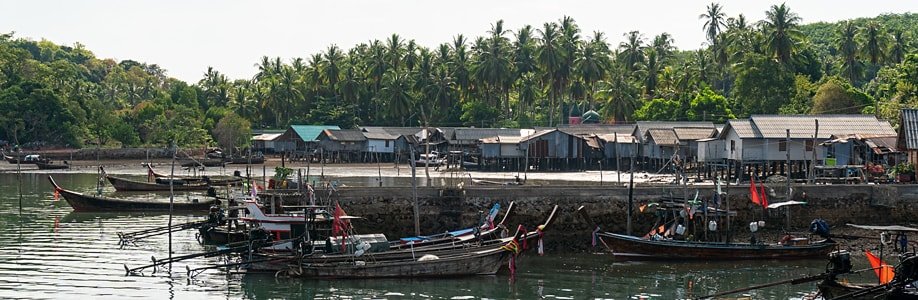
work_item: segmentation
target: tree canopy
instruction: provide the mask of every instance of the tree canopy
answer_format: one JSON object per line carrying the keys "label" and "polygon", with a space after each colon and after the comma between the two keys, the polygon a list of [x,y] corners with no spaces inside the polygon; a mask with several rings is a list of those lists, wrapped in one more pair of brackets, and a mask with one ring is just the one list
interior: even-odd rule
{"label": "tree canopy", "polygon": [[[187,83],[170,77],[159,65],[144,62],[98,58],[81,44],[63,45],[0,33],[0,138],[19,144],[48,144],[79,147],[88,143],[125,146],[178,144],[182,146],[209,144],[222,140],[216,129],[222,119],[249,122],[251,129],[282,128],[292,124],[332,124],[347,128],[358,126],[553,126],[565,123],[571,112],[597,110],[603,122],[629,122],[640,119],[717,121],[756,114],[833,112],[873,112],[890,119],[900,107],[918,107],[914,37],[918,36],[918,13],[892,14],[827,23],[805,23],[806,19],[785,4],[770,6],[764,20],[747,20],[744,15],[727,16],[724,5],[713,3],[699,9],[699,32],[709,41],[700,49],[676,49],[669,33],[652,34],[633,30],[609,33],[581,28],[572,17],[564,16],[552,22],[507,28],[502,20],[495,21],[478,36],[456,35],[437,45],[423,45],[397,34],[344,48],[332,44],[323,51],[289,59],[265,56],[256,62],[257,72],[252,78],[231,79],[212,67],[203,71],[200,81]],[[854,102],[840,95],[854,96]]]}

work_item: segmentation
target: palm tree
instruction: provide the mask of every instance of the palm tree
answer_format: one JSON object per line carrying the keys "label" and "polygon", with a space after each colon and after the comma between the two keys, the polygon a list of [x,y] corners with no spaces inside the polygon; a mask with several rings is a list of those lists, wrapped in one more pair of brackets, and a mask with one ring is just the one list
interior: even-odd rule
{"label": "palm tree", "polygon": [[539,46],[537,50],[537,59],[544,75],[547,86],[546,88],[549,92],[549,122],[548,126],[554,126],[555,102],[559,93],[558,88],[555,84],[558,70],[562,67],[564,55],[561,46],[561,36],[558,31],[557,24],[547,22],[543,24],[543,28],[538,31],[541,37]]}
{"label": "palm tree", "polygon": [[766,12],[766,19],[762,21],[763,28],[766,34],[766,44],[770,55],[776,58],[785,65],[789,65],[792,61],[792,54],[796,48],[797,42],[802,36],[802,34],[797,27],[801,20],[796,13],[791,12],[789,8],[783,2],[780,6],[776,5],[772,5],[770,10]]}
{"label": "palm tree", "polygon": [[664,32],[654,37],[651,47],[655,50],[658,62],[664,62],[668,60],[671,56],[675,48],[672,44],[673,44],[673,39],[671,35],[665,32]]}
{"label": "palm tree", "polygon": [[337,94],[337,86],[341,71],[341,64],[344,58],[343,54],[337,46],[333,45],[327,49],[322,66],[323,73],[323,78],[328,85],[328,89],[334,94]]}
{"label": "palm tree", "polygon": [[863,65],[858,59],[858,46],[856,38],[857,29],[853,22],[845,21],[843,25],[839,29],[838,34],[835,41],[838,53],[842,61],[842,65],[841,72],[851,83],[855,83],[859,79],[860,75],[863,71]]}
{"label": "palm tree", "polygon": [[579,56],[575,60],[575,68],[578,74],[585,84],[586,86],[586,96],[587,96],[590,109],[594,109],[594,86],[597,81],[604,78],[608,69],[606,60],[604,58],[602,52],[602,46],[597,44],[590,43],[585,46]]}
{"label": "palm tree", "polygon": [[[560,87],[559,91],[570,90],[569,99],[570,100],[568,115],[573,111],[573,105],[578,94],[573,85],[574,65],[575,57],[580,50],[580,30],[573,18],[569,16],[564,16],[561,20],[559,27],[562,34],[562,39],[561,44],[563,51],[563,58],[556,79]],[[562,122],[566,119],[562,117]]]}
{"label": "palm tree", "polygon": [[722,10],[722,6],[717,3],[712,3],[707,6],[707,10],[704,14],[700,14],[698,18],[706,20],[703,26],[709,42],[713,44],[717,43],[717,37],[721,32],[721,27],[726,26],[725,22],[726,14]]}
{"label": "palm tree", "polygon": [[901,29],[898,29],[893,32],[892,37],[893,38],[891,47],[889,51],[889,58],[891,62],[896,64],[901,63],[904,58],[906,53],[908,53],[907,42],[905,38]]}
{"label": "palm tree", "polygon": [[639,105],[638,98],[638,90],[630,81],[624,67],[619,66],[613,69],[608,80],[600,82],[600,87],[597,93],[597,97],[606,100],[606,104],[603,108],[603,114],[610,116],[616,122],[628,122],[632,120],[633,113]]}
{"label": "palm tree", "polygon": [[404,50],[403,47],[403,42],[398,34],[392,34],[388,40],[387,39],[386,50],[387,50],[386,55],[388,60],[389,66],[397,72],[399,71],[400,64]]}
{"label": "palm tree", "polygon": [[413,103],[413,99],[410,92],[411,91],[407,76],[391,70],[385,74],[383,87],[378,95],[380,103],[386,103],[386,113],[391,118],[399,117],[401,126],[407,126],[406,118],[410,113],[410,109]]}
{"label": "palm tree", "polygon": [[878,22],[874,21],[869,21],[861,30],[862,40],[864,44],[861,50],[871,64],[876,65],[884,60],[885,60],[885,51],[887,47],[887,36]]}
{"label": "palm tree", "polygon": [[641,64],[644,58],[643,53],[643,36],[637,31],[632,31],[624,35],[626,36],[626,41],[621,43],[618,48],[621,50],[620,56],[627,71],[633,72],[640,62]]}

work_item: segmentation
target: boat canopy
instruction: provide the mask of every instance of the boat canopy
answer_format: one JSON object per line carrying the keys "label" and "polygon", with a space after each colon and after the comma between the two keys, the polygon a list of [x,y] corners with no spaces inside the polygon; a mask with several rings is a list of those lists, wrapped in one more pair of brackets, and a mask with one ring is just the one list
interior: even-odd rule
{"label": "boat canopy", "polygon": [[880,226],[849,224],[851,223],[847,224],[847,225],[855,228],[868,230],[887,231],[913,232],[918,232],[918,229],[914,228],[896,225],[888,226]]}

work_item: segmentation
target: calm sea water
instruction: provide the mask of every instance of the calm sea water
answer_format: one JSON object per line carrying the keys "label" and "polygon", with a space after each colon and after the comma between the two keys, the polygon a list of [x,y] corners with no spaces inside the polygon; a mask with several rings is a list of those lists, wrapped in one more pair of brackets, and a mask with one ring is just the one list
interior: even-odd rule
{"label": "calm sea water", "polygon": [[[209,298],[232,299],[385,299],[527,299],[544,298],[567,299],[674,299],[691,297],[822,272],[825,261],[696,262],[690,263],[614,263],[610,255],[592,254],[548,253],[544,258],[529,254],[518,261],[519,273],[513,278],[508,275],[429,280],[337,280],[278,279],[270,275],[242,275],[210,270],[190,281],[185,272],[185,266],[198,267],[221,262],[221,258],[198,258],[173,264],[171,272],[164,270],[144,276],[125,276],[124,265],[134,267],[149,263],[151,255],[161,259],[168,256],[168,236],[158,236],[121,248],[116,233],[140,230],[167,224],[168,216],[130,213],[75,213],[63,199],[56,202],[46,174],[22,174],[22,203],[21,208],[16,174],[0,174],[0,299],[44,299],[48,298],[97,299],[202,299]],[[813,283],[793,286],[785,285],[737,295],[754,299],[801,299],[815,290]],[[212,250],[212,247],[199,245],[195,238],[195,230],[176,232],[172,237],[174,256]],[[96,175],[56,173],[54,178],[64,187],[80,191],[93,191]],[[121,197],[168,197],[168,195],[115,193]],[[174,218],[175,223],[193,221],[202,217],[179,215]],[[178,194],[177,197],[199,197],[193,194]],[[350,183],[355,186],[367,181],[362,179]],[[113,194],[108,186],[105,193]]]}

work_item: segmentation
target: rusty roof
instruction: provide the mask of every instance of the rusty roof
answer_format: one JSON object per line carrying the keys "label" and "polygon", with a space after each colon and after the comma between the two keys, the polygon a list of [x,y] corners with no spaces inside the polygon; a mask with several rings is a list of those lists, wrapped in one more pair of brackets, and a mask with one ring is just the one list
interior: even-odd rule
{"label": "rusty roof", "polygon": [[335,141],[348,142],[365,141],[366,138],[361,130],[355,129],[346,129],[342,130],[338,129],[326,129],[321,134],[327,136],[329,140]]}

